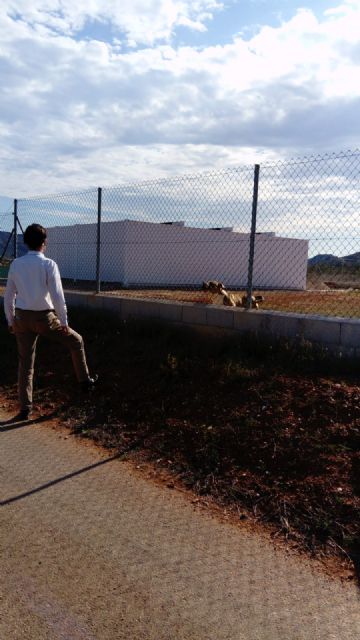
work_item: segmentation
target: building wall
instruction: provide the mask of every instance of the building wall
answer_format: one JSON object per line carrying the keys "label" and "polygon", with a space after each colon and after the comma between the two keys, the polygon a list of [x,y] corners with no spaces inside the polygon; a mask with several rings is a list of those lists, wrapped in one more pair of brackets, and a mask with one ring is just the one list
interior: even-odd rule
{"label": "building wall", "polygon": [[[176,224],[163,224],[125,220],[114,222],[103,222],[101,232],[101,280],[119,282],[127,286],[182,286],[200,286],[204,280],[221,280],[228,288],[235,287],[243,288],[247,284],[250,235],[229,230],[216,230],[186,227]],[[278,238],[270,234],[256,234],[254,265],[254,287],[304,289],[306,284],[308,241],[288,238]],[[64,277],[75,279],[96,279],[96,224],[68,226],[48,229],[48,255],[57,261]]]}
{"label": "building wall", "polygon": [[296,239],[276,237],[269,237],[260,235],[256,237],[255,249],[254,270],[253,276],[254,284],[257,288],[274,288],[274,282],[277,289],[306,289],[307,268],[308,254],[308,241]]}
{"label": "building wall", "polygon": [[[96,224],[81,224],[64,227],[51,227],[47,229],[48,239],[47,256],[53,259],[58,263],[62,277],[74,280],[96,280],[97,230]],[[103,223],[101,241],[102,245],[101,260],[101,279],[106,281],[123,282],[124,278],[124,249],[125,245],[123,240],[124,222]]]}

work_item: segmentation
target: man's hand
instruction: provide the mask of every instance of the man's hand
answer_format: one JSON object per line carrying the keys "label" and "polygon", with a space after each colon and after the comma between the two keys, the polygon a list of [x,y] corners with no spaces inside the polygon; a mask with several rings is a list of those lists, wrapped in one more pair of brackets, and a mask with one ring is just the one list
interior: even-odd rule
{"label": "man's hand", "polygon": [[14,328],[13,325],[8,325],[8,329],[11,334],[12,334],[16,333],[14,332]]}
{"label": "man's hand", "polygon": [[65,325],[66,326],[61,326],[61,330],[65,335],[69,335],[70,334],[70,330],[69,326]]}

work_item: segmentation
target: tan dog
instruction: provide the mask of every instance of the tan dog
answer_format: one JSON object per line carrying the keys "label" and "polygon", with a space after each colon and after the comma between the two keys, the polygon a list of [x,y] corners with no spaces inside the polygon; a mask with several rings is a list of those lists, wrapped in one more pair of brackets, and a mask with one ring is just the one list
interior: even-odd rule
{"label": "tan dog", "polygon": [[[223,303],[225,306],[246,308],[247,304],[248,297],[247,295],[243,295],[239,298],[233,294],[227,292],[224,287],[223,283],[216,281],[204,281],[202,287],[204,291],[209,291],[214,294],[220,294],[223,298]],[[264,302],[264,297],[260,295],[251,297],[251,307],[257,309],[259,308],[259,303]]]}
{"label": "tan dog", "polygon": [[[223,305],[227,306],[247,308],[247,304],[248,296],[244,295],[237,299],[233,294],[229,294],[226,292],[223,293]],[[264,302],[264,297],[259,295],[257,296],[251,296],[251,303],[252,301],[251,308],[259,309],[259,303]]]}

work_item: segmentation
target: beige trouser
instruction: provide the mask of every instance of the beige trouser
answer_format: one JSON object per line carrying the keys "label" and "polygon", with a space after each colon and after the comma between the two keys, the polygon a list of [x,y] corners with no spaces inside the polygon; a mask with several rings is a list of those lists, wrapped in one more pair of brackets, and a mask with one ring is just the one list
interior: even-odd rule
{"label": "beige trouser", "polygon": [[68,335],[61,330],[61,324],[54,311],[32,311],[16,309],[13,327],[16,336],[19,362],[18,373],[18,390],[21,409],[30,409],[32,405],[33,389],[33,380],[36,345],[39,335],[64,345],[70,352],[74,369],[78,382],[86,381],[89,375],[82,337],[70,328]]}

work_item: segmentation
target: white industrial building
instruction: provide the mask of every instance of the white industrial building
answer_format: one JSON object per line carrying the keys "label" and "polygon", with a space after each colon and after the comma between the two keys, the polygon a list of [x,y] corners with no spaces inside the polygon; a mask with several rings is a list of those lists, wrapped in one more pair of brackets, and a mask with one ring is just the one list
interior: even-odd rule
{"label": "white industrial building", "polygon": [[[100,273],[101,281],[121,283],[125,286],[200,286],[204,280],[220,280],[229,288],[243,288],[247,284],[250,240],[250,235],[228,228],[213,229],[186,227],[183,222],[157,223],[128,220],[101,223],[101,250]],[[271,233],[256,233],[253,284],[255,288],[288,289],[305,289],[308,253],[308,240],[278,237]],[[62,277],[75,280],[94,280],[96,276],[96,252],[97,224],[76,224],[78,225],[48,228],[48,246],[47,255],[58,263]]]}

